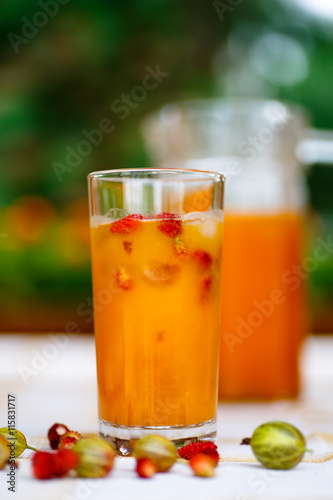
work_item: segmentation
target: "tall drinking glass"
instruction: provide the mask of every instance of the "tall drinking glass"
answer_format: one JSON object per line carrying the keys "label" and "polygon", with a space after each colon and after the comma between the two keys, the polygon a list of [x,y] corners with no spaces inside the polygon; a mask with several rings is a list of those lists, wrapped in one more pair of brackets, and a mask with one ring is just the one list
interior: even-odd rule
{"label": "tall drinking glass", "polygon": [[88,176],[90,201],[91,245],[99,410],[99,431],[122,456],[132,454],[134,440],[148,434],[161,434],[179,445],[199,439],[216,439],[216,424],[220,305],[224,177],[220,174],[201,171],[170,169],[135,169],[94,172]]}

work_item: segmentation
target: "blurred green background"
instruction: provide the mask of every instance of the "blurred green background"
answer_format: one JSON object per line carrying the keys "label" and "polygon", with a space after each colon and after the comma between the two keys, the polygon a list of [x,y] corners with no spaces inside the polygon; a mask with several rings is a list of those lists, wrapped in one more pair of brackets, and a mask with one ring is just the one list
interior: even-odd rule
{"label": "blurred green background", "polygon": [[[333,131],[333,101],[331,97],[333,76],[333,9],[328,2],[317,1],[311,9],[329,8],[322,16],[301,7],[302,0],[227,0],[223,1],[187,0],[80,0],[1,0],[0,10],[0,331],[63,331],[70,321],[77,330],[93,331],[92,318],[78,314],[78,307],[91,308],[91,289],[86,175],[93,170],[145,166],[149,163],[139,131],[139,123],[148,113],[171,100],[220,96],[247,96],[275,98],[299,103],[307,109],[312,119],[312,127]],[[331,235],[333,230],[333,153],[316,152],[306,172],[310,196],[309,217],[310,245],[318,235]],[[324,262],[309,276],[313,331],[333,332],[333,257]],[[149,72],[159,84],[144,93],[138,89]],[[96,144],[85,150],[81,143],[90,134]],[[95,130],[102,126],[109,128],[102,136]],[[328,133],[326,144],[333,145]]]}

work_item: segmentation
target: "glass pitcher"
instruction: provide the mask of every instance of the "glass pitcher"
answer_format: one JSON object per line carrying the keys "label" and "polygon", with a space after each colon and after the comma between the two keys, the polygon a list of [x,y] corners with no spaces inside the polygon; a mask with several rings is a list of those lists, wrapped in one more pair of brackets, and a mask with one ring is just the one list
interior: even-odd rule
{"label": "glass pitcher", "polygon": [[[304,275],[302,271],[305,231],[306,190],[302,170],[296,155],[296,147],[308,120],[303,110],[277,101],[228,99],[211,99],[168,104],[143,122],[142,131],[149,152],[155,163],[162,166],[210,170],[223,173],[226,177],[224,244],[223,252],[219,386],[219,397],[223,400],[263,400],[296,397],[300,390],[299,361],[300,350],[307,328]],[[195,202],[205,204],[204,191],[200,199]]]}

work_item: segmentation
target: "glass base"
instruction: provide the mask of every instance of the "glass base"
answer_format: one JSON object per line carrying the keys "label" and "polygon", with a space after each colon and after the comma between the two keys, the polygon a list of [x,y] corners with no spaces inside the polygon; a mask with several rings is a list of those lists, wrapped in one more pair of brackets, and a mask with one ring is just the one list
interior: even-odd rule
{"label": "glass base", "polygon": [[146,426],[142,427],[134,426],[126,426],[114,424],[101,419],[99,419],[99,436],[109,442],[112,446],[117,454],[121,456],[132,456],[135,441],[147,435],[154,434],[162,435],[174,443],[178,447],[201,440],[210,440],[216,443],[217,429],[216,418],[197,424],[186,426]]}

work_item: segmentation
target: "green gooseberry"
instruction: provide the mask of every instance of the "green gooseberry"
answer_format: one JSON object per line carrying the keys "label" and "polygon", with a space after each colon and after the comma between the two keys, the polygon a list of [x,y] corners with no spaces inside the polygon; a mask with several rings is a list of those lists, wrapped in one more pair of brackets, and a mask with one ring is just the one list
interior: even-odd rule
{"label": "green gooseberry", "polygon": [[85,438],[77,441],[72,449],[79,456],[79,462],[75,469],[78,476],[88,478],[99,478],[104,477],[112,470],[115,458],[114,450],[108,442],[100,438]]}
{"label": "green gooseberry", "polygon": [[38,451],[37,449],[32,447],[28,445],[25,437],[23,433],[14,428],[2,427],[0,430],[0,435],[3,435],[8,441],[10,445],[14,445],[13,448],[15,454],[15,458],[19,457],[25,449],[29,449],[34,451]]}
{"label": "green gooseberry", "polygon": [[288,423],[281,421],[272,421],[263,424],[256,428],[251,438],[244,438],[241,444],[250,444],[253,452],[258,461],[262,463],[266,468],[273,469],[289,469],[295,466],[301,461],[305,451],[307,451],[305,438],[301,432],[294,426]]}
{"label": "green gooseberry", "polygon": [[176,461],[177,457],[177,448],[172,442],[163,436],[159,435],[147,435],[138,440],[135,444],[134,449],[134,455],[137,460],[144,458],[149,458],[155,465],[158,472],[165,472],[169,470]]}

